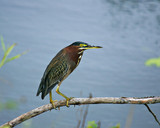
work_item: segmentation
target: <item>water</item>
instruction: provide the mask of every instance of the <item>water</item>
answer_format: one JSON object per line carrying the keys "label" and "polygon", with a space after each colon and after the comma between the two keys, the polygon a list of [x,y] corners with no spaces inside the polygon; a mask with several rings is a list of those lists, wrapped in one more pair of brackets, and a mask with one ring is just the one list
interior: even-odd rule
{"label": "water", "polygon": [[[25,1],[13,0],[15,1],[1,0],[0,5],[0,35],[4,36],[4,41],[9,45],[16,41],[17,45],[11,55],[15,55],[26,50],[30,51],[19,59],[6,64],[1,70],[0,75],[1,79],[0,94],[0,100],[4,102],[10,99],[18,101],[24,100],[20,102],[17,110],[6,110],[0,111],[0,125],[23,113],[33,109],[41,105],[49,103],[48,96],[43,100],[35,96],[43,73],[47,65],[57,52],[61,49],[75,41],[79,40],[87,42],[90,44],[103,46],[103,49],[89,50],[85,52],[81,62],[77,69],[62,83],[60,90],[68,96],[81,97],[88,97],[90,92],[97,97],[106,96],[114,97],[127,96],[158,96],[160,92],[160,88],[159,84],[160,78],[159,68],[153,67],[146,67],[144,64],[147,59],[154,57],[159,57],[160,51],[160,4],[158,0],[152,1],[142,0],[144,1],[106,0],[102,0],[96,1],[92,0],[84,1],[86,0],[76,1],[70,0],[66,1],[64,0],[56,1],[50,0],[46,1],[42,0],[38,2],[29,0]],[[96,122],[101,121],[102,128],[106,127],[108,128],[120,123],[123,128],[126,122],[129,110],[131,105],[90,105],[87,117],[87,121],[95,120]],[[58,128],[65,127],[76,127],[80,116],[79,110],[82,106],[71,107],[69,108],[64,107],[59,111],[53,111],[42,114],[32,119],[32,127],[54,127]],[[143,105],[135,105],[135,109],[131,128],[139,128],[143,127],[148,128],[152,127],[157,128],[157,124],[151,115]],[[150,106],[160,120],[159,111],[159,104],[151,105]],[[63,98],[56,94],[54,88],[53,92],[54,98],[59,100]],[[23,127],[20,124],[17,128]]]}

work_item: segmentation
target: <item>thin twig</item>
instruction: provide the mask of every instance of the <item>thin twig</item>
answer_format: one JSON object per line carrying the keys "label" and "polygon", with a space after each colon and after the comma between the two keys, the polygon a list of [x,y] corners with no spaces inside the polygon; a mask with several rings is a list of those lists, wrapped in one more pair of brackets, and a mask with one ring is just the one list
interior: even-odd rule
{"label": "thin twig", "polygon": [[77,128],[79,128],[81,123],[81,120],[79,120],[77,126]]}
{"label": "thin twig", "polygon": [[98,125],[98,127],[96,128],[100,128],[101,126],[101,122],[99,120]]}
{"label": "thin twig", "polygon": [[[85,127],[85,123],[88,112],[89,105],[89,103],[86,107],[83,118],[82,124],[81,128],[84,128]],[[89,98],[92,98],[92,94],[90,92]]]}
{"label": "thin twig", "polygon": [[80,128],[81,123],[81,119],[83,111],[83,109],[81,108],[78,110],[80,114],[79,120],[78,118],[78,123],[76,128]]}
{"label": "thin twig", "polygon": [[156,115],[155,115],[147,104],[143,104],[147,107],[148,110],[153,116],[158,124],[160,125],[160,123],[157,118]]}
{"label": "thin twig", "polygon": [[88,112],[89,105],[87,105],[83,116],[83,119],[81,128],[84,128],[85,127],[85,123]]}
{"label": "thin twig", "polygon": [[[86,107],[83,117],[82,125],[81,128],[84,128],[85,127],[85,123],[88,112],[89,105],[89,103]],[[89,98],[92,98],[92,94],[90,92]]]}
{"label": "thin twig", "polygon": [[125,128],[130,128],[133,120],[134,111],[135,109],[135,105],[132,104],[130,107],[128,117],[127,115],[126,125],[125,123]]}
{"label": "thin twig", "polygon": [[[74,98],[69,101],[69,105],[74,105],[91,104],[151,104],[160,103],[160,96],[151,96],[149,97],[105,97],[87,98]],[[19,116],[12,120],[6,123],[1,126],[0,127],[1,128],[3,128],[5,126],[13,127],[31,118],[43,113],[52,109],[54,109],[54,105],[53,107],[52,104],[47,104],[32,110]],[[67,105],[65,100],[61,100],[54,103],[56,108],[62,107]]]}

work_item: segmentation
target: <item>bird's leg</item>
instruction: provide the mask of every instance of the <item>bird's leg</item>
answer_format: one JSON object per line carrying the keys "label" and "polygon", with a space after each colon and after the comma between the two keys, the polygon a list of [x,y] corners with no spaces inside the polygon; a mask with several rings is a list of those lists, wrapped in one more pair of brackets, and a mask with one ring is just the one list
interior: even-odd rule
{"label": "bird's leg", "polygon": [[74,97],[70,97],[70,98],[66,96],[62,93],[59,91],[59,89],[60,85],[59,84],[56,90],[56,92],[60,95],[65,98],[67,103],[66,104],[67,107],[69,107],[68,103],[69,101],[70,100]]}
{"label": "bird's leg", "polygon": [[56,107],[54,103],[55,102],[58,100],[52,100],[52,92],[50,90],[49,94],[50,100],[50,102],[53,106],[55,110],[56,108]]}

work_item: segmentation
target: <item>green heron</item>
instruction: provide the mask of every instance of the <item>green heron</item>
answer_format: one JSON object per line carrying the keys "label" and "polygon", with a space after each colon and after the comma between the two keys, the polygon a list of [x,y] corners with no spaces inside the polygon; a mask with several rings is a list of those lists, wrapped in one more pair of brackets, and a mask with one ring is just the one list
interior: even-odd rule
{"label": "green heron", "polygon": [[52,98],[52,92],[51,92],[54,87],[58,84],[58,87],[56,88],[56,92],[60,95],[66,99],[66,105],[68,108],[68,101],[73,98],[70,98],[68,97],[59,91],[59,88],[62,82],[68,75],[72,73],[72,72],[78,65],[82,57],[84,51],[88,49],[90,49],[103,48],[99,46],[95,46],[87,45],[89,44],[82,42],[79,41],[75,42],[61,50],[51,61],[47,67],[44,73],[42,78],[37,92],[37,97],[41,92],[41,98],[44,99],[44,98],[49,92],[50,102],[54,107],[55,109],[54,102],[57,100],[53,101]]}

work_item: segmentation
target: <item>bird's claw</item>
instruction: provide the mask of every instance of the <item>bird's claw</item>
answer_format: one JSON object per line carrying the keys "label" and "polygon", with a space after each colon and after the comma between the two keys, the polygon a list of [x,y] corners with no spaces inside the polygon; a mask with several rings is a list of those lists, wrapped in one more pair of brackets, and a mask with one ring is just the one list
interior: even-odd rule
{"label": "bird's claw", "polygon": [[71,97],[67,99],[66,100],[66,106],[69,107],[71,106],[69,105],[68,104],[68,103],[70,100],[74,98],[75,97]]}
{"label": "bird's claw", "polygon": [[56,108],[56,107],[54,103],[58,101],[56,100],[51,100],[50,102],[54,108],[55,110]]}

